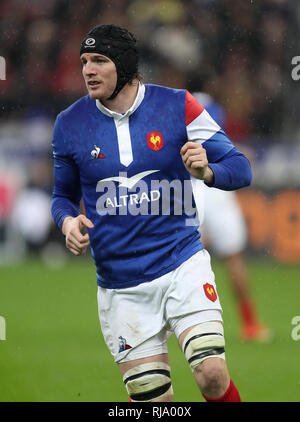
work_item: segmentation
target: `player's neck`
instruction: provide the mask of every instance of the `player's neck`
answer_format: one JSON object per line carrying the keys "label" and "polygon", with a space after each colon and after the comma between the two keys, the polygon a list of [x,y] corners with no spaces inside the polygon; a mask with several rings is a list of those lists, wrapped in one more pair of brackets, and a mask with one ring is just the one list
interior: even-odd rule
{"label": "player's neck", "polygon": [[131,82],[126,84],[116,97],[111,100],[101,100],[101,102],[104,106],[110,110],[121,114],[125,113],[129,109],[130,109],[134,102],[136,98],[138,92],[139,86],[139,81],[136,79]]}

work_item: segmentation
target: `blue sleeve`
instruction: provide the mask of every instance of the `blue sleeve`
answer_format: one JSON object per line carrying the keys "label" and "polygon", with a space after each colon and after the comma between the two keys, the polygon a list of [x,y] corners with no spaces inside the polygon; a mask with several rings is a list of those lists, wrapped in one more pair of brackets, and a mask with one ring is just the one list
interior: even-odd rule
{"label": "blue sleeve", "polygon": [[51,213],[54,221],[61,230],[64,219],[68,216],[76,217],[80,212],[81,188],[78,168],[68,151],[68,146],[66,142],[62,125],[62,120],[59,114],[56,120],[54,128],[52,148],[53,146],[54,168],[54,187],[52,199]]}
{"label": "blue sleeve", "polygon": [[251,168],[249,161],[244,154],[243,154],[234,147],[218,160],[215,162],[209,162],[209,166],[212,170],[214,174],[214,181],[213,185],[208,185],[210,186],[224,190],[235,190],[240,188],[245,187],[251,184],[252,177],[252,173]]}

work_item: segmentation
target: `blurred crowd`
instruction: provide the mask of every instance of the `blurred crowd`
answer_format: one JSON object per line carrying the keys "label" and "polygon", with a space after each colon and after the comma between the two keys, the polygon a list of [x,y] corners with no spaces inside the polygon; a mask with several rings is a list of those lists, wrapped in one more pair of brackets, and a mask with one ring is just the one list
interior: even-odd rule
{"label": "blurred crowd", "polygon": [[7,60],[7,81],[0,84],[1,106],[0,119],[44,115],[54,118],[60,110],[85,93],[80,70],[79,55],[79,45],[88,30],[100,23],[114,23],[129,28],[138,38],[140,49],[140,63],[145,82],[163,84],[174,87],[195,90],[205,90],[224,106],[227,112],[226,129],[233,140],[241,140],[257,135],[272,136],[280,134],[284,117],[285,89],[287,74],[287,53],[293,27],[296,23],[297,2],[292,0],[78,0],[0,0],[0,54]]}
{"label": "blurred crowd", "polygon": [[[49,247],[49,237],[58,235],[51,219],[50,206],[52,183],[51,141],[54,119],[59,112],[86,93],[82,78],[79,57],[79,50],[82,39],[92,27],[104,23],[113,23],[127,28],[137,36],[140,53],[140,69],[144,82],[189,89],[193,93],[205,92],[226,111],[223,127],[235,143],[246,143],[252,140],[271,143],[282,134],[285,124],[291,115],[289,104],[292,94],[290,71],[291,50],[295,47],[298,39],[295,35],[300,22],[300,5],[298,0],[73,0],[0,0],[0,55],[6,60],[6,80],[0,80],[1,111],[0,116],[0,264],[10,258],[23,254],[26,249],[41,252],[43,247]],[[55,262],[59,262],[55,245]]]}

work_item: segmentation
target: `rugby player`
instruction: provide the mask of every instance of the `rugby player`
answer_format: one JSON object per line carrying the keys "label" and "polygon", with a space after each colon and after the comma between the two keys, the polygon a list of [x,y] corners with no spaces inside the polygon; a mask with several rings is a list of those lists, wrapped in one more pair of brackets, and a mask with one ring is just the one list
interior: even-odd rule
{"label": "rugby player", "polygon": [[[65,235],[67,248],[75,255],[82,255],[90,244],[97,272],[99,318],[103,336],[114,359],[118,364],[131,401],[172,401],[173,394],[167,346],[168,335],[175,333],[202,394],[207,401],[241,401],[239,393],[229,374],[225,359],[225,346],[222,310],[210,261],[210,256],[202,244],[195,215],[196,204],[201,207],[201,187],[204,183],[208,186],[226,190],[238,189],[251,184],[251,167],[247,158],[235,148],[224,132],[192,95],[187,91],[142,83],[139,75],[136,39],[128,30],[114,25],[100,25],[90,31],[83,40],[80,49],[83,76],[88,93],[58,115],[55,123],[53,139],[55,183],[52,204],[53,219]],[[81,199],[85,208],[85,216],[80,210]]]}

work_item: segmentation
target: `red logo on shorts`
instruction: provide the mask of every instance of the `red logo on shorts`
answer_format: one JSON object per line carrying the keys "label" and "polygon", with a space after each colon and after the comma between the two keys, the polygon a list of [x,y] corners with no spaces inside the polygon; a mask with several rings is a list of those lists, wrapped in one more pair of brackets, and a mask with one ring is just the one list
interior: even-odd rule
{"label": "red logo on shorts", "polygon": [[215,290],[214,286],[208,283],[204,284],[203,286],[205,294],[209,300],[215,302],[217,298],[217,294]]}

